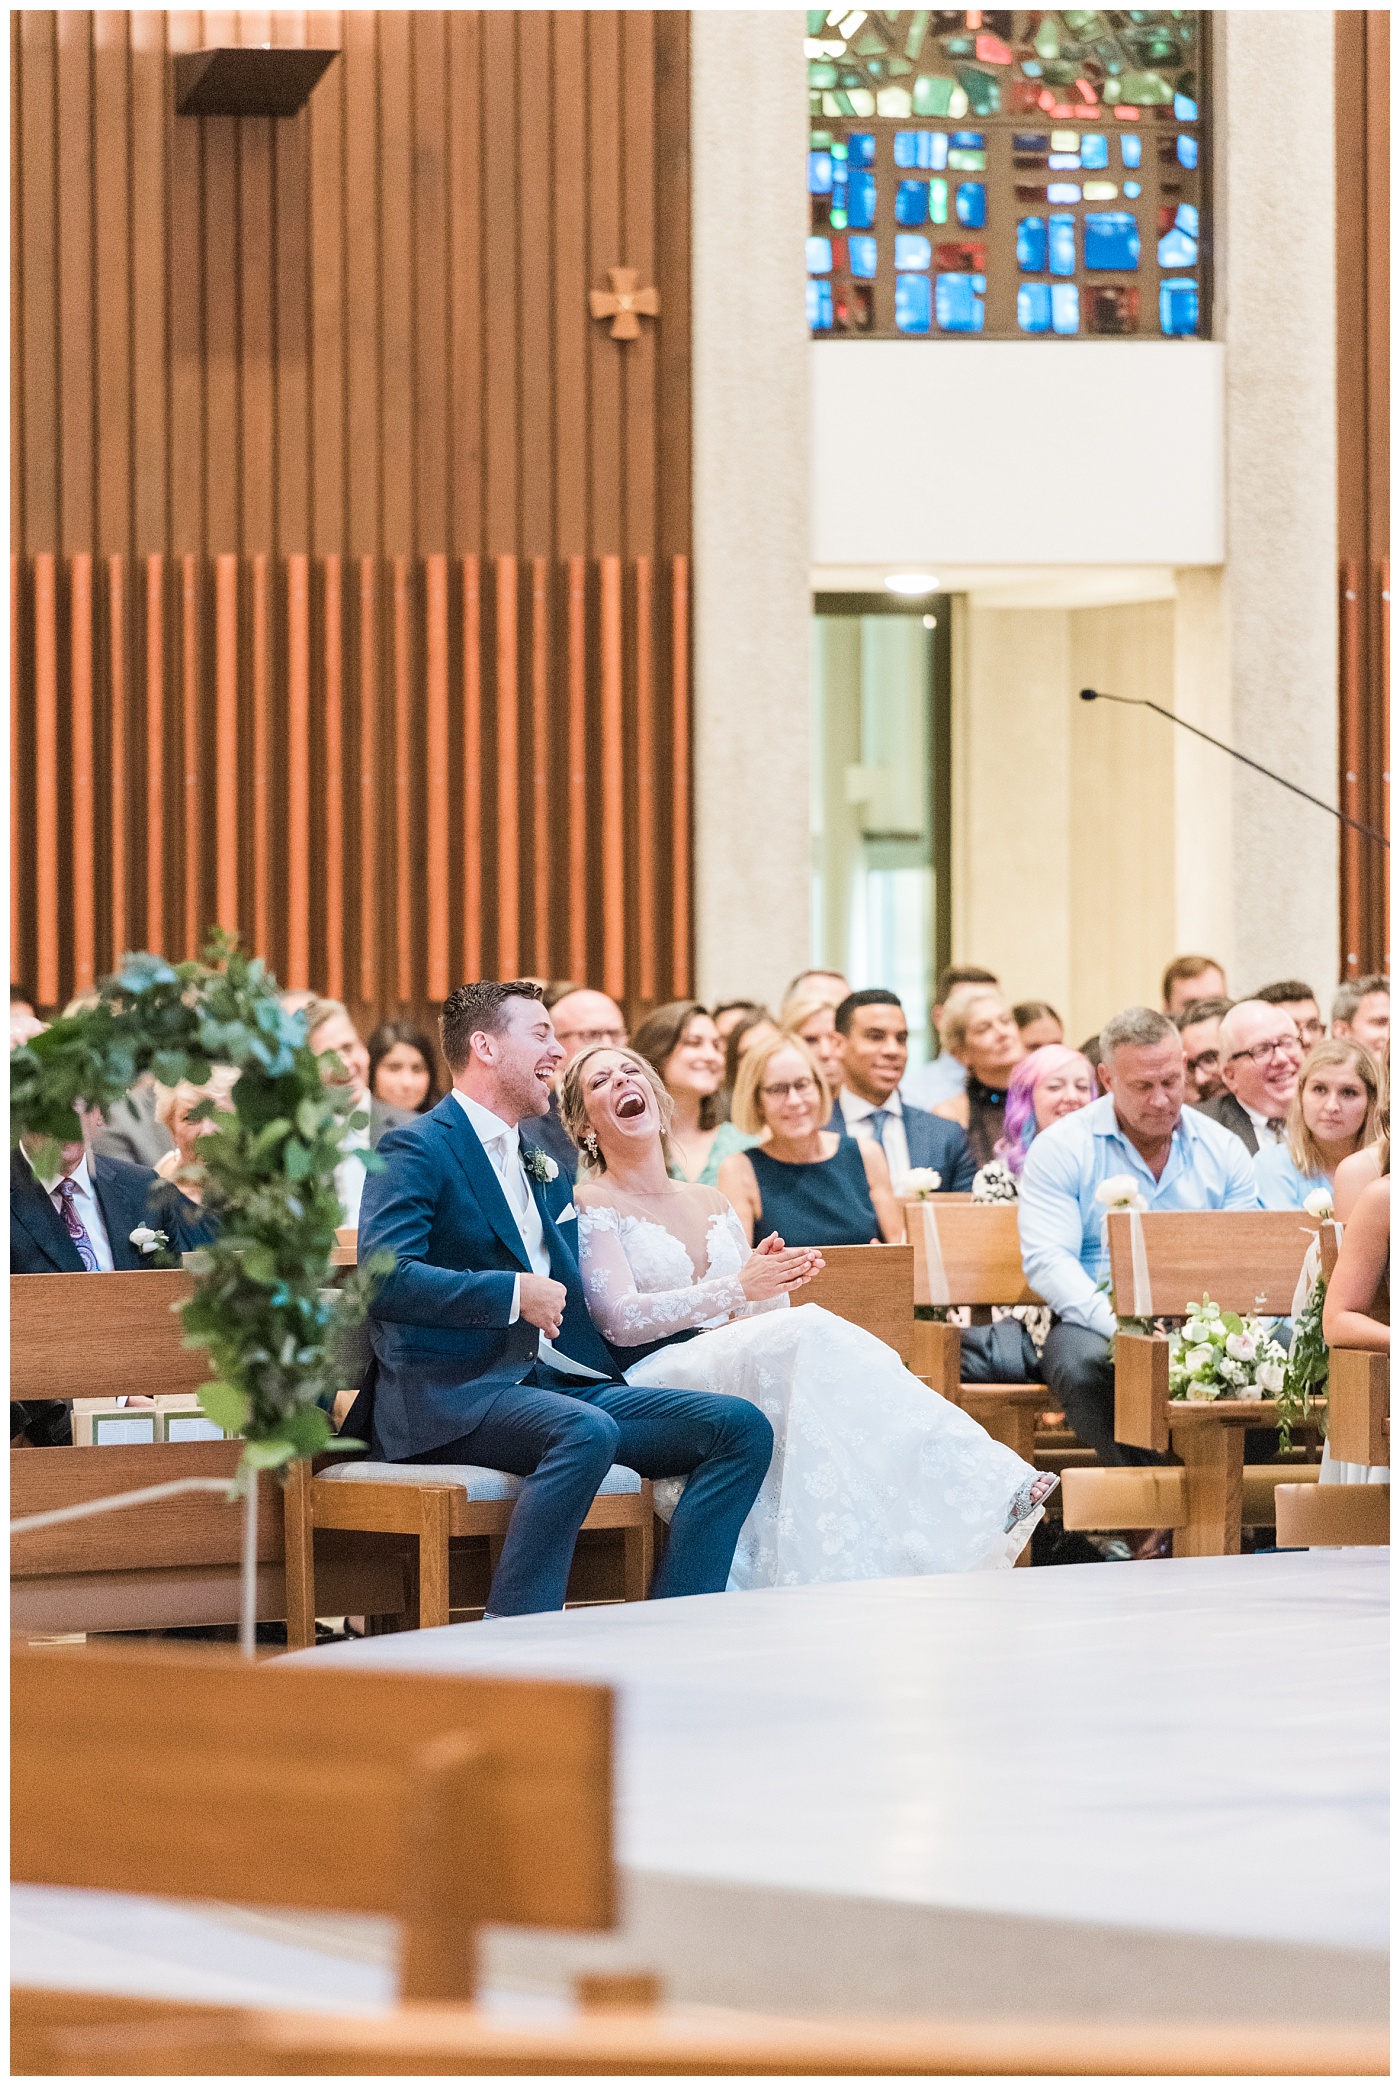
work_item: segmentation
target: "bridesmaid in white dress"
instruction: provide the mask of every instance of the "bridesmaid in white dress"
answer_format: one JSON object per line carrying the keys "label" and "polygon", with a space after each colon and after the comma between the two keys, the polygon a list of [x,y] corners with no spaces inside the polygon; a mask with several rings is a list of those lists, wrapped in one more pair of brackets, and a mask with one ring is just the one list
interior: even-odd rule
{"label": "bridesmaid in white dress", "polygon": [[[600,1045],[575,1058],[564,1079],[560,1113],[593,1172],[577,1189],[580,1269],[590,1312],[630,1382],[735,1395],[755,1402],[774,1425],[775,1451],[767,1478],[741,1534],[729,1583],[735,1589],[967,1571],[1013,1564],[1058,1479],[1037,1472],[904,1368],[896,1353],[874,1336],[812,1304],[790,1308],[789,1296],[823,1265],[819,1252],[785,1248],[775,1235],[751,1249],[735,1211],[719,1191],[670,1178],[664,1139],[669,1097],[646,1062],[624,1050]],[[669,1512],[683,1480],[657,1485],[658,1511]]]}

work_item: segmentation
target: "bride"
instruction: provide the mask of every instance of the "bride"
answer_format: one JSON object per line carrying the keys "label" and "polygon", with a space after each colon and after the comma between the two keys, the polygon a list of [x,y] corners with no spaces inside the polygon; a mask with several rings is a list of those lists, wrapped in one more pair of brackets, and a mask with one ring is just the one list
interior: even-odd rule
{"label": "bride", "polygon": [[[667,1170],[668,1095],[647,1062],[625,1050],[598,1045],[574,1058],[562,1082],[561,1113],[592,1174],[576,1188],[580,1270],[590,1313],[630,1383],[741,1396],[758,1405],[774,1426],[775,1448],[768,1474],[741,1533],[729,1581],[731,1589],[966,1571],[1011,1564],[1025,1544],[1057,1479],[1036,1472],[964,1413],[906,1371],[894,1351],[865,1331],[811,1304],[790,1308],[790,1298],[824,1265],[819,1251],[787,1249],[775,1234],[751,1249],[734,1209],[718,1190],[671,1179]],[[656,1486],[657,1511],[669,1516],[684,1480],[668,1480]]]}

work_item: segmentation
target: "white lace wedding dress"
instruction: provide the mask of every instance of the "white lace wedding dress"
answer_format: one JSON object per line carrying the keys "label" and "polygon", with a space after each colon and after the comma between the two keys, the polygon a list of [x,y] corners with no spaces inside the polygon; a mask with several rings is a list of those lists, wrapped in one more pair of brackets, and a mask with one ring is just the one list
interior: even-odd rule
{"label": "white lace wedding dress", "polygon": [[[767,1477],[741,1533],[729,1582],[731,1590],[967,1571],[1012,1565],[1044,1510],[1029,1499],[1036,1472],[964,1413],[907,1372],[893,1350],[867,1332],[812,1304],[747,1303],[737,1277],[751,1251],[734,1209],[718,1191],[676,1183],[666,1197],[633,1198],[595,1180],[578,1197],[580,1268],[590,1312],[605,1339],[622,1351],[701,1327],[698,1337],[663,1346],[626,1370],[628,1383],[745,1397],[759,1407],[774,1426],[775,1450]],[[684,1480],[657,1484],[657,1510],[669,1516]]]}

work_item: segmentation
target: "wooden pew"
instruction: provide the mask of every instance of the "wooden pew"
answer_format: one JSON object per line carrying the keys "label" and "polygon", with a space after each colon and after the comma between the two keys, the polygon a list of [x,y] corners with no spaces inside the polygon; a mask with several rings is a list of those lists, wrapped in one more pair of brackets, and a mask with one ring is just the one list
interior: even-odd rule
{"label": "wooden pew", "polygon": [[[240,1610],[241,1506],[198,1493],[14,1537],[12,1544],[11,1628],[20,1633],[79,1633],[237,1623]],[[25,1401],[103,1395],[187,1395],[209,1378],[208,1354],[184,1346],[177,1306],[191,1293],[191,1277],[179,1271],[11,1276],[11,1398]],[[398,1616],[409,1601],[406,1544],[361,1545],[341,1534],[314,1540],[308,1498],[309,1470],[295,1465],[285,1488],[269,1473],[259,1479],[258,1619],[286,1621],[290,1646],[314,1643],[313,1571],[319,1568],[326,1613]],[[17,1448],[10,1453],[11,1517],[16,1518],[184,1477],[233,1477],[242,1444],[220,1441],[103,1448]]]}
{"label": "wooden pew", "polygon": [[793,1296],[794,1305],[815,1304],[865,1329],[895,1350],[906,1367],[916,1372],[915,1261],[911,1246],[867,1245],[821,1248],[826,1265],[821,1273]]}
{"label": "wooden pew", "polygon": [[[1177,1456],[1179,1471],[1080,1473],[1065,1488],[1066,1527],[1172,1527],[1174,1556],[1239,1554],[1244,1510],[1244,1430],[1271,1424],[1277,1415],[1274,1401],[1220,1400],[1205,1405],[1170,1400],[1167,1338],[1119,1332],[1116,1345],[1115,1434],[1119,1442]],[[1206,1295],[1226,1310],[1278,1318],[1289,1313],[1305,1256],[1317,1231],[1317,1220],[1295,1211],[1111,1213],[1106,1226],[1113,1288],[1120,1316],[1180,1318]],[[1144,1493],[1136,1518],[1088,1518],[1094,1513],[1126,1515],[1134,1485]],[[1296,1475],[1290,1464],[1277,1465],[1280,1482]],[[1272,1466],[1253,1466],[1256,1481]]]}
{"label": "wooden pew", "polygon": [[1390,1460],[1390,1358],[1387,1354],[1358,1349],[1329,1349],[1328,1404],[1328,1439],[1332,1457],[1339,1462],[1388,1467]]}
{"label": "wooden pew", "polygon": [[[1035,1305],[1044,1301],[1027,1284],[1022,1267],[1015,1203],[979,1204],[938,1196],[904,1203],[907,1231],[915,1255],[915,1303],[925,1306],[971,1306],[973,1323],[991,1323],[991,1306]],[[941,1394],[964,1407],[993,1438],[1000,1440],[1028,1462],[1034,1462],[1040,1416],[1054,1401],[1045,1385],[965,1385],[961,1379],[961,1340],[958,1326],[918,1320],[916,1332],[928,1379]]]}
{"label": "wooden pew", "polygon": [[1276,1489],[1276,1535],[1280,1548],[1383,1546],[1390,1543],[1390,1488],[1388,1484],[1359,1483],[1353,1484],[1302,1485],[1282,1484]]}

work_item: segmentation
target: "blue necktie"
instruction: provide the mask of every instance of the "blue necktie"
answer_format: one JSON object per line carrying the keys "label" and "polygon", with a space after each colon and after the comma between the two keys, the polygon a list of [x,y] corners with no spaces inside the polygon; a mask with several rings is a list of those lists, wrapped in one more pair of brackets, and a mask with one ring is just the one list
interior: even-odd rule
{"label": "blue necktie", "polygon": [[885,1126],[892,1117],[893,1111],[883,1108],[873,1110],[868,1119],[872,1124],[876,1141],[883,1145],[883,1134]]}
{"label": "blue necktie", "polygon": [[72,1241],[83,1263],[86,1272],[100,1272],[98,1259],[90,1237],[81,1220],[74,1205],[75,1185],[71,1178],[65,1177],[57,1184],[61,1202],[61,1216]]}

